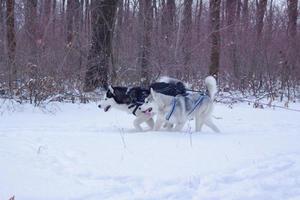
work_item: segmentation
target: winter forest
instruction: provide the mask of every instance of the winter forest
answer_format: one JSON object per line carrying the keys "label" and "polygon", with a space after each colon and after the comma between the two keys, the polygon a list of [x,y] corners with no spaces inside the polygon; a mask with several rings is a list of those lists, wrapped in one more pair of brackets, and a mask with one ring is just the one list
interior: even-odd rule
{"label": "winter forest", "polygon": [[237,91],[245,95],[253,95],[258,97],[266,93],[269,97],[294,99],[299,92],[300,62],[299,50],[300,46],[299,34],[297,34],[298,0],[182,0],[105,0],[101,1],[79,0],[1,0],[0,7],[0,92],[3,97],[38,103],[50,98],[82,98],[84,93],[109,84],[118,85],[148,85],[162,75],[168,75],[191,83],[193,88],[201,87],[201,80],[209,73],[217,76],[220,89],[224,91]]}
{"label": "winter forest", "polygon": [[299,0],[0,0],[0,200],[270,200],[300,200],[300,23],[299,19],[300,5]]}

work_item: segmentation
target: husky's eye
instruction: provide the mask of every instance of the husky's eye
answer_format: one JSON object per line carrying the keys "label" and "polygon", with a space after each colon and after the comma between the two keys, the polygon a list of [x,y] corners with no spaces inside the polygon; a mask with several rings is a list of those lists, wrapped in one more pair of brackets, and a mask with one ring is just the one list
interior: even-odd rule
{"label": "husky's eye", "polygon": [[103,99],[106,101],[107,99],[108,98]]}
{"label": "husky's eye", "polygon": [[141,110],[141,107],[139,107],[139,110]]}

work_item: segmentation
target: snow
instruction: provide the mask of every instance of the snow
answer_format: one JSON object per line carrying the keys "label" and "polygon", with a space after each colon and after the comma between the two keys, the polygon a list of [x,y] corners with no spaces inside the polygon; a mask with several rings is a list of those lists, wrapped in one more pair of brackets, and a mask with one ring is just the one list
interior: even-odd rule
{"label": "snow", "polygon": [[[64,104],[60,103],[49,105],[45,109],[35,108],[29,105],[12,105],[8,103],[3,103],[0,110],[0,200],[7,200],[14,195],[16,200],[55,199],[93,200],[106,199],[122,200],[129,199],[147,199],[156,200],[161,199],[192,200],[251,200],[280,200],[284,199],[295,200],[300,200],[300,113],[279,109],[255,109],[245,104],[234,105],[232,110],[225,105],[218,104],[215,109],[216,123],[221,130],[218,134],[205,127],[202,133],[196,133],[192,131],[194,126],[192,121],[187,124],[183,132],[136,132],[133,128],[132,121],[134,116],[115,110],[105,113],[97,108],[97,104]],[[300,103],[291,105],[299,109]]]}

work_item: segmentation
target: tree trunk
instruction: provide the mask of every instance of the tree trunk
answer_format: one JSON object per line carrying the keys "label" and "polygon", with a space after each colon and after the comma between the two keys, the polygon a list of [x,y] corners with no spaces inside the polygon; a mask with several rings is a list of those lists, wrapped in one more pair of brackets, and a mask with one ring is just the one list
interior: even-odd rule
{"label": "tree trunk", "polygon": [[43,19],[42,20],[43,16],[44,2],[44,0],[39,0],[38,3],[38,14],[39,24],[41,24]]}
{"label": "tree trunk", "polygon": [[0,0],[0,62],[4,60],[4,39],[5,39],[4,37],[5,35],[4,30],[5,32],[4,27],[4,0]]}
{"label": "tree trunk", "polygon": [[141,71],[140,77],[141,85],[144,86],[148,86],[150,82],[150,76],[149,76],[151,64],[150,61],[151,37],[152,25],[152,8],[151,1],[147,0],[139,0],[139,25],[140,23],[139,30],[139,47],[138,66],[140,67]]}
{"label": "tree trunk", "polygon": [[89,0],[85,0],[85,32],[88,38],[90,38],[91,26],[91,16],[90,5]]}
{"label": "tree trunk", "polygon": [[226,3],[226,11],[227,37],[228,48],[229,52],[229,56],[230,64],[233,70],[234,77],[237,79],[239,78],[239,71],[237,58],[237,54],[236,35],[236,31],[237,11],[237,0],[227,0]]}
{"label": "tree trunk", "polygon": [[235,25],[234,24],[235,19],[236,15],[237,4],[237,0],[226,0],[226,23],[228,27],[228,29],[232,28],[231,26]]}
{"label": "tree trunk", "polygon": [[41,14],[41,20],[42,20],[40,24],[41,36],[40,38],[42,39],[44,43],[48,43],[49,37],[48,39],[49,33],[49,28],[51,28],[50,24],[51,22],[50,18],[51,16],[51,0],[44,0],[43,3],[43,5],[41,5],[43,10]]}
{"label": "tree trunk", "polygon": [[14,22],[15,24],[14,9],[15,1],[13,0],[7,0],[6,3],[6,18],[7,38],[8,56],[9,76],[9,85],[10,89],[13,89],[15,82],[17,78],[17,72],[15,64],[15,58],[16,44],[15,31],[15,27]]}
{"label": "tree trunk", "polygon": [[[297,48],[297,27],[298,7],[298,0],[287,0],[288,6],[288,26],[287,33],[288,47],[288,51],[287,56],[289,67],[290,68],[286,69],[288,73],[288,78],[287,76],[288,81],[292,81],[291,78],[295,76],[297,64],[297,59],[298,55]],[[289,83],[285,83],[288,85],[289,87]]]}
{"label": "tree trunk", "polygon": [[199,0],[201,1],[199,3],[198,0],[197,1],[196,13],[196,17],[195,21],[196,27],[197,43],[201,42],[200,41],[201,36],[200,33],[201,23],[201,19],[203,7],[203,0]]}
{"label": "tree trunk", "polygon": [[274,13],[273,4],[273,0],[270,0],[268,13],[267,16],[267,35],[266,33],[267,37],[266,35],[267,41],[267,43],[271,42],[272,38],[273,30],[273,17]]}
{"label": "tree trunk", "polygon": [[37,64],[37,47],[36,43],[37,37],[36,33],[37,29],[37,20],[36,22],[37,16],[37,0],[27,0],[25,4],[25,32],[28,50],[29,57],[28,61],[32,63],[33,64]]}
{"label": "tree trunk", "polygon": [[80,32],[84,31],[83,30],[84,22],[84,0],[80,0],[80,12],[79,10],[80,14]]}
{"label": "tree trunk", "polygon": [[257,41],[260,41],[262,33],[264,23],[263,22],[264,17],[266,10],[267,4],[267,0],[259,0],[259,2],[257,2],[256,19],[256,35]]}
{"label": "tree trunk", "polygon": [[248,0],[244,0],[243,2],[242,11],[242,21],[244,28],[247,32],[248,28],[249,18],[249,14],[248,1]]}
{"label": "tree trunk", "polygon": [[116,64],[119,65],[121,61],[119,59],[119,55],[121,51],[122,47],[122,36],[123,24],[124,6],[124,2],[123,0],[119,0],[118,7],[117,17],[117,21],[115,30],[115,34],[114,51],[115,49],[113,56],[114,54],[112,61],[112,68],[111,72],[112,80],[113,84],[115,82],[117,77],[116,70]]}
{"label": "tree trunk", "polygon": [[81,4],[80,4],[79,0],[68,0],[67,3],[66,18],[67,28],[67,32],[66,43],[71,47],[73,46],[78,47],[78,38],[80,30],[80,20],[81,22],[80,15],[80,8]]}
{"label": "tree trunk", "polygon": [[66,30],[67,34],[66,41],[67,45],[70,46],[72,45],[73,37],[73,18],[75,14],[74,15],[75,9],[75,1],[78,1],[76,0],[67,0],[67,4],[66,17]]}
{"label": "tree trunk", "polygon": [[190,69],[191,51],[190,53],[191,48],[191,44],[192,30],[191,32],[192,26],[192,5],[193,1],[191,0],[184,0],[184,6],[182,24],[182,48],[183,62],[185,73],[184,71],[185,76],[185,80],[188,80],[190,76]]}
{"label": "tree trunk", "polygon": [[130,0],[125,0],[124,5],[124,24],[128,24],[129,19],[130,15]]}
{"label": "tree trunk", "polygon": [[237,0],[236,16],[236,20],[234,21],[239,22],[240,22],[241,10],[242,3],[241,0]]}
{"label": "tree trunk", "polygon": [[158,17],[157,1],[158,0],[152,0],[153,8],[153,15],[154,13],[153,18],[155,19],[159,18]]}
{"label": "tree trunk", "polygon": [[52,7],[52,29],[53,37],[55,37],[56,33],[56,7],[57,3],[56,5],[56,0],[53,0]]}
{"label": "tree trunk", "polygon": [[80,0],[74,0],[75,4],[74,2],[73,15],[73,22],[74,28],[73,28],[75,39],[78,40],[78,38],[80,30],[80,20],[81,22],[80,15],[80,6],[81,8]]}
{"label": "tree trunk", "polygon": [[210,19],[211,33],[210,37],[211,41],[211,52],[210,59],[209,74],[217,77],[218,75],[219,70],[220,52],[220,12],[221,0],[210,0],[210,6],[209,4],[210,14]]}
{"label": "tree trunk", "polygon": [[60,25],[61,23],[60,28],[60,34],[64,39],[65,35],[65,25],[64,27],[65,23],[65,0],[62,0],[60,6]]}
{"label": "tree trunk", "polygon": [[85,78],[85,91],[91,91],[99,87],[108,88],[108,74],[109,64],[111,59],[112,53],[112,41],[114,20],[118,2],[118,0],[101,0],[103,1],[96,0],[92,0],[91,20],[92,20],[92,43],[88,58],[88,63],[87,70]]}
{"label": "tree trunk", "polygon": [[289,38],[295,38],[297,33],[297,27],[298,5],[298,0],[287,0],[288,4],[288,34]]}
{"label": "tree trunk", "polygon": [[162,9],[161,25],[162,33],[162,37],[169,45],[173,38],[172,37],[172,36],[175,29],[175,15],[176,9],[175,0],[167,0],[166,4],[163,0]]}

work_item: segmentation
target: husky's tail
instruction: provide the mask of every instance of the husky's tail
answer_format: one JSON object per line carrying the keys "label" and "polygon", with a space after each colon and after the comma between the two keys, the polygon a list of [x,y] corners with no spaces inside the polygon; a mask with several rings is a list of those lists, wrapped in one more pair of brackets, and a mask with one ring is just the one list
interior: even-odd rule
{"label": "husky's tail", "polygon": [[216,80],[213,76],[209,76],[205,78],[205,84],[208,90],[208,94],[213,101],[215,96],[215,95],[217,92],[217,87]]}

